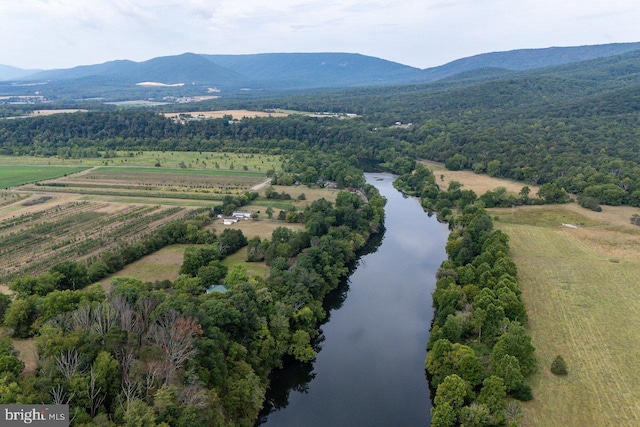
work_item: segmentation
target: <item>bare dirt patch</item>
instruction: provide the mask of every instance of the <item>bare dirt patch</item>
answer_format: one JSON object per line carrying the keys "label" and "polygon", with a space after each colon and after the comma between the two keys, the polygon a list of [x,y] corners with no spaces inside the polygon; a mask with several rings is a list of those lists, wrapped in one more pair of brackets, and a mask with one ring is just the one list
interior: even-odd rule
{"label": "bare dirt patch", "polygon": [[37,367],[38,357],[37,353],[36,342],[34,338],[29,339],[14,339],[12,343],[15,349],[20,353],[19,357],[25,364],[23,375],[29,374],[35,371]]}

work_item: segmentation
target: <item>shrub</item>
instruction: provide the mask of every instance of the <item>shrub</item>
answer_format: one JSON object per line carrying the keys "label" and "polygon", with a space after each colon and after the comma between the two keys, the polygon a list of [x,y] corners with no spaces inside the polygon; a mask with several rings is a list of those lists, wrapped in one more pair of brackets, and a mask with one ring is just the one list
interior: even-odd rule
{"label": "shrub", "polygon": [[518,384],[510,393],[513,398],[522,401],[529,401],[533,399],[533,395],[532,392],[531,387],[523,383]]}
{"label": "shrub", "polygon": [[568,374],[566,362],[565,361],[561,355],[557,355],[551,365],[551,372],[556,375],[566,375]]}

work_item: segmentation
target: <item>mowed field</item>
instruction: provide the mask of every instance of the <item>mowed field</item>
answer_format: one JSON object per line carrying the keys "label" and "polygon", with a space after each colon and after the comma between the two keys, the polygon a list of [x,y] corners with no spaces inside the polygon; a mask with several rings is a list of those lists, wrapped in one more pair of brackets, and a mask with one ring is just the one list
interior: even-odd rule
{"label": "mowed field", "polygon": [[56,166],[22,165],[9,165],[0,163],[0,188],[8,188],[29,183],[56,178],[70,174],[73,174],[85,170],[87,167],[77,166]]}
{"label": "mowed field", "polygon": [[419,162],[434,172],[437,183],[441,189],[446,190],[451,181],[457,181],[464,185],[464,188],[472,190],[479,196],[490,190],[494,190],[498,187],[504,187],[509,194],[517,195],[524,186],[527,185],[531,190],[531,198],[540,190],[538,186],[525,184],[517,181],[491,177],[485,174],[477,174],[472,171],[467,170],[463,171],[450,171],[445,168],[444,164],[430,161],[423,160]]}
{"label": "mowed field", "polygon": [[[640,425],[640,384],[637,377],[640,372],[640,307],[637,296],[640,292],[640,227],[630,225],[630,217],[640,209],[629,207],[604,207],[600,213],[587,210],[574,203],[562,205],[532,206],[490,210],[495,219],[495,226],[509,235],[512,256],[518,267],[518,278],[529,317],[528,329],[536,350],[539,369],[529,380],[534,396],[533,401],[521,403],[524,414],[522,425],[531,427],[634,426]],[[524,184],[497,179],[467,171],[445,171],[443,165],[435,164],[434,172],[440,185],[440,174],[445,174],[445,183],[455,180],[480,195],[499,186],[506,187],[509,192],[517,193]],[[569,373],[566,377],[555,376],[549,371],[552,361],[558,353],[566,359]],[[535,194],[537,188],[530,186]]]}

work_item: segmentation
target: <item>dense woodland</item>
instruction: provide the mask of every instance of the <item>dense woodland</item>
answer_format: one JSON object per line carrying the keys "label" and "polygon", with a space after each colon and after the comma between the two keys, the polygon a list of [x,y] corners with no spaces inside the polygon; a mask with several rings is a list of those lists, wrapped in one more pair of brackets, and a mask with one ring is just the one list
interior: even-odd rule
{"label": "dense woodland", "polygon": [[[503,425],[507,420],[503,397],[530,398],[524,379],[535,367],[513,261],[508,258],[508,236],[494,229],[483,207],[531,203],[526,184],[542,185],[541,202],[567,202],[568,192],[578,194],[592,209],[600,204],[640,206],[640,152],[638,145],[640,122],[640,53],[630,54],[549,69],[508,74],[486,70],[431,84],[305,94],[276,99],[241,99],[210,102],[209,108],[283,108],[360,114],[350,119],[296,115],[287,118],[215,119],[178,123],[150,110],[102,110],[89,112],[0,121],[0,154],[72,158],[108,156],[116,150],[163,150],[265,152],[285,155],[285,168],[274,177],[283,183],[297,181],[311,185],[322,179],[365,190],[369,203],[352,193],[341,193],[335,204],[318,200],[302,213],[284,213],[283,220],[305,223],[305,231],[276,230],[269,241],[250,240],[234,233],[215,235],[202,229],[207,218],[198,218],[157,231],[156,235],[84,264],[64,263],[39,276],[22,278],[11,284],[15,300],[0,295],[0,310],[15,336],[37,336],[41,366],[34,375],[19,377],[23,367],[7,339],[0,342],[0,402],[73,402],[74,423],[100,425],[252,425],[262,404],[269,373],[286,356],[305,361],[314,358],[313,340],[325,315],[321,300],[344,276],[371,234],[382,231],[384,200],[363,183],[362,169],[383,169],[402,174],[398,188],[421,197],[423,205],[449,222],[452,232],[447,248],[449,259],[440,270],[434,298],[436,313],[426,364],[436,391],[433,425]],[[202,245],[187,252],[179,279],[172,283],[115,282],[111,294],[88,284],[159,247],[176,242]],[[463,169],[523,181],[523,191],[517,197],[498,192],[480,197],[455,185],[441,192],[430,172],[415,165],[420,157],[444,162],[449,169]],[[250,261],[265,261],[272,269],[267,279],[249,277],[239,267],[226,271],[219,261],[234,248],[248,244]],[[227,293],[204,293],[207,286],[221,282],[230,286]],[[229,200],[220,209],[241,204],[242,200]]]}

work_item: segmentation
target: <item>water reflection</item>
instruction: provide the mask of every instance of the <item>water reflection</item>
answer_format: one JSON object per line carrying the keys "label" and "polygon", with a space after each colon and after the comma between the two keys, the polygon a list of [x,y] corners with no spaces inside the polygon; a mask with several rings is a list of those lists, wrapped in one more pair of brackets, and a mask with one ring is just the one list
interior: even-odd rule
{"label": "water reflection", "polygon": [[401,426],[428,425],[430,421],[430,392],[424,376],[425,347],[433,314],[431,299],[437,268],[446,256],[444,249],[448,233],[447,226],[424,214],[417,199],[405,197],[393,188],[391,174],[367,175],[367,181],[376,186],[388,200],[386,208],[386,232],[371,243],[368,253],[361,256],[352,275],[325,300],[328,318],[315,345],[319,353],[313,364],[303,364],[288,360],[284,369],[275,372],[259,424],[275,426]]}

